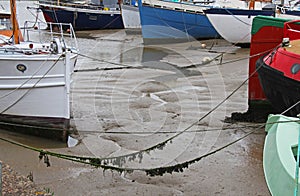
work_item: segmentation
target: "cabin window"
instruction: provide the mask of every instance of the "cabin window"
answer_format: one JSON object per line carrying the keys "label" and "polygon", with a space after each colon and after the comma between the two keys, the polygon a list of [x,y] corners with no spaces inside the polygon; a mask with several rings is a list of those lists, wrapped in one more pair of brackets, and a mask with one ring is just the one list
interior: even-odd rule
{"label": "cabin window", "polygon": [[[293,146],[291,149],[296,162],[297,162],[297,158],[298,144],[297,146]],[[299,163],[300,165],[300,160]]]}
{"label": "cabin window", "polygon": [[0,21],[0,30],[11,30],[12,28],[10,19],[5,18],[1,18]]}
{"label": "cabin window", "polygon": [[297,74],[299,72],[300,68],[300,64],[296,63],[292,65],[291,69],[291,73],[293,74]]}

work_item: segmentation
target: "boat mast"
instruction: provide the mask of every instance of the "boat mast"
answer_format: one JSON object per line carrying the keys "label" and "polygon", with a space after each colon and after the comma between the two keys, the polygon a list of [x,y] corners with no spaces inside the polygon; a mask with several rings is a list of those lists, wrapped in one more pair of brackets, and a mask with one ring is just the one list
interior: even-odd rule
{"label": "boat mast", "polygon": [[16,4],[15,0],[10,0],[11,16],[12,25],[13,31],[13,43],[15,44],[19,44],[20,42],[20,32],[17,20],[16,13]]}
{"label": "boat mast", "polygon": [[249,4],[249,8],[250,10],[254,10],[255,6],[255,0],[250,0]]}

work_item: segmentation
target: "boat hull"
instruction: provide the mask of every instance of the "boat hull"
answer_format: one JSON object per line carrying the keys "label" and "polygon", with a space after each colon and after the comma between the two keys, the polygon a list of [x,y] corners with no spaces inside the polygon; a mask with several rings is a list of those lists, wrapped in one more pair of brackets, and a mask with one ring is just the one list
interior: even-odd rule
{"label": "boat hull", "polygon": [[58,141],[67,142],[69,133],[73,131],[70,125],[70,119],[63,118],[45,117],[33,117],[25,116],[5,115],[1,114],[0,117],[0,123],[1,129],[4,129],[9,131],[16,132],[28,135],[32,135],[49,139],[58,140]]}
{"label": "boat hull", "polygon": [[[287,117],[282,115],[270,115],[266,125],[266,129],[267,135],[265,141],[263,153],[263,167],[266,181],[269,189],[272,195],[276,196],[285,195],[294,195],[295,184],[295,180],[296,162],[295,155],[297,155],[297,151],[291,149],[297,149],[298,143],[299,126],[299,122],[289,122],[292,121],[299,121],[298,118]],[[297,188],[300,189],[299,183]]]}
{"label": "boat hull", "polygon": [[[160,5],[144,4],[140,3],[139,5],[141,22],[142,28],[142,35],[145,43],[161,43],[165,41],[170,42],[188,41],[192,39],[202,39],[215,38],[219,37],[219,35],[208,20],[207,18],[201,10],[204,9],[199,6],[193,6],[197,8],[197,10],[191,6],[183,9],[178,8],[171,7],[174,5],[166,5],[170,7]],[[172,4],[178,4],[177,2]]]}
{"label": "boat hull", "polygon": [[121,7],[122,13],[122,17],[125,29],[132,29],[141,28],[140,16],[139,12],[139,8],[135,6],[131,5],[123,5],[122,3]]}
{"label": "boat hull", "polygon": [[45,137],[58,139],[66,141],[66,136],[69,128],[70,114],[70,105],[69,101],[71,76],[76,61],[77,55],[73,55],[69,54],[63,57],[55,54],[36,55],[32,54],[26,55],[21,55],[17,53],[8,54],[0,53],[0,66],[2,71],[0,73],[0,123],[2,127],[17,130],[21,132],[26,132],[30,130],[30,134],[41,135]]}
{"label": "boat hull", "polygon": [[[239,45],[245,47],[249,47],[251,40],[251,33],[252,21],[255,16],[259,15],[270,16],[274,16],[274,11],[268,10],[252,10],[238,9],[216,8],[213,8],[205,10],[207,17],[213,26],[220,35],[227,41],[235,45]],[[225,24],[231,24],[229,25],[223,25]]]}
{"label": "boat hull", "polygon": [[298,20],[300,16],[300,11],[298,10],[283,10],[282,13],[278,14],[278,17],[292,20]]}
{"label": "boat hull", "polygon": [[61,6],[57,6],[40,4],[39,6],[43,13],[46,22],[65,23],[72,23],[74,30],[87,30],[110,29],[123,29],[124,25],[120,11],[115,11],[95,10],[72,8],[65,7]]}
{"label": "boat hull", "polygon": [[[271,67],[264,62],[264,55],[256,63],[256,67],[259,78],[260,83],[265,94],[267,98],[271,103],[274,108],[280,113],[286,110],[292,106],[300,100],[300,85],[299,81],[290,78],[285,76],[282,72],[275,69]],[[300,104],[294,107],[287,112],[288,115],[295,116],[300,113]]]}

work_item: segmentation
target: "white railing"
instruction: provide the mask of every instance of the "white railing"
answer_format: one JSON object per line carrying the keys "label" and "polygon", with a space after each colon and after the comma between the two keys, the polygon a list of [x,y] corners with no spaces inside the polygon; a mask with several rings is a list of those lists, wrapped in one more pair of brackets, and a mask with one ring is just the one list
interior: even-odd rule
{"label": "white railing", "polygon": [[64,43],[66,47],[78,49],[78,45],[77,40],[74,29],[70,23],[52,23],[38,22],[34,22],[26,21],[23,28],[23,35],[24,41],[30,41],[42,43],[48,43],[56,38],[58,38]]}

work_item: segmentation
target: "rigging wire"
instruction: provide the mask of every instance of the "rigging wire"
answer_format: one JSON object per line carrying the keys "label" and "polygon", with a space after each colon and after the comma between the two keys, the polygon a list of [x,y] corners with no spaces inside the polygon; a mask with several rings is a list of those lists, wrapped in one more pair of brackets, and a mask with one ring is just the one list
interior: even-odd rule
{"label": "rigging wire", "polygon": [[[40,8],[37,8],[27,7],[27,9],[32,16],[35,17],[35,21],[33,25],[32,24],[32,28],[35,27],[38,22],[39,21],[44,23],[45,22],[40,19],[39,18]],[[31,9],[35,9],[36,10],[36,14],[34,14],[31,10]]]}

